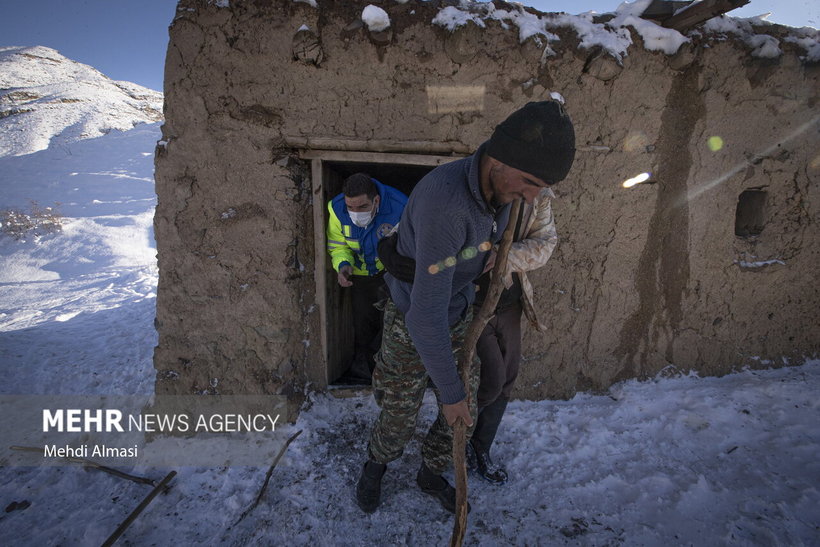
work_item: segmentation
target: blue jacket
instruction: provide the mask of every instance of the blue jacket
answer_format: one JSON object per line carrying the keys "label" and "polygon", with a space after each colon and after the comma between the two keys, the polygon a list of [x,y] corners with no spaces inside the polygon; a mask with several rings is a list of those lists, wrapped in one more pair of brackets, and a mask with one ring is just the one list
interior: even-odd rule
{"label": "blue jacket", "polygon": [[341,267],[347,264],[353,266],[353,275],[371,276],[380,273],[384,268],[377,256],[377,242],[399,222],[403,210],[407,202],[407,196],[398,190],[373,179],[380,197],[379,208],[375,217],[364,229],[353,223],[345,205],[344,194],[340,193],[328,202],[329,219],[327,229],[327,246],[334,270],[338,272]]}

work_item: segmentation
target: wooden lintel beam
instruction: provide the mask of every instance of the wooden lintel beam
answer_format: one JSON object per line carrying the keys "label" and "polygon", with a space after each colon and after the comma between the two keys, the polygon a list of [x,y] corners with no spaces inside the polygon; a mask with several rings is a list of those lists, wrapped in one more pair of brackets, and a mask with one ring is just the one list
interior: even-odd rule
{"label": "wooden lintel beam", "polygon": [[[473,153],[465,144],[452,142],[412,141],[387,141],[357,140],[317,137],[285,137],[285,142],[288,147],[299,150],[299,154],[302,159],[320,159],[325,161],[379,163],[389,163],[437,166]],[[609,152],[612,148],[602,145],[576,145],[576,152]]]}
{"label": "wooden lintel beam", "polygon": [[368,139],[352,139],[321,137],[309,137],[287,136],[285,140],[286,145],[292,148],[320,150],[355,151],[386,153],[405,153],[451,155],[467,155],[473,152],[465,144],[453,141],[447,142],[425,141],[395,141]]}
{"label": "wooden lintel beam", "polygon": [[751,0],[702,0],[701,2],[695,3],[666,19],[662,22],[662,26],[683,32],[714,17],[721,15],[730,11],[748,4]]}
{"label": "wooden lintel beam", "polygon": [[643,18],[653,20],[660,22],[670,17],[682,9],[687,7],[694,2],[691,0],[680,1],[668,0],[653,0],[640,16]]}

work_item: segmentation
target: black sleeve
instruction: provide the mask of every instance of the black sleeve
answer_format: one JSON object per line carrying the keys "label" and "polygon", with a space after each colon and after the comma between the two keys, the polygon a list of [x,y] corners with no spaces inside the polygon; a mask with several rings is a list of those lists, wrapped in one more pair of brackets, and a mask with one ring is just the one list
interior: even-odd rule
{"label": "black sleeve", "polygon": [[397,250],[398,238],[398,232],[383,238],[378,242],[377,247],[378,256],[388,273],[389,273],[399,280],[404,282],[413,283],[415,274],[415,260],[411,258],[399,254]]}

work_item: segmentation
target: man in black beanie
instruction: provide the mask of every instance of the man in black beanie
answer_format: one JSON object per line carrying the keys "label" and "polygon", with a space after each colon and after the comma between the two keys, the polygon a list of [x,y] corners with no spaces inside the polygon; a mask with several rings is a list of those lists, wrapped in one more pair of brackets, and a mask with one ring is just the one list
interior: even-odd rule
{"label": "man in black beanie", "polygon": [[552,101],[543,102],[532,102],[512,114],[503,122],[497,126],[486,146],[485,154],[507,166],[512,167],[541,179],[548,187],[564,179],[572,166],[575,152],[575,138],[573,124],[560,103]]}
{"label": "man in black beanie", "polygon": [[[519,197],[531,204],[543,190],[566,177],[574,157],[574,129],[571,121],[559,102],[532,102],[510,115],[472,156],[440,166],[429,173],[415,187],[401,218],[399,235],[391,260],[389,248],[378,247],[380,256],[388,271],[385,277],[391,296],[385,307],[383,340],[373,377],[374,396],[381,409],[371,433],[367,459],[357,485],[357,502],[365,512],[374,512],[380,502],[381,481],[388,463],[400,457],[408,440],[412,437],[428,378],[432,380],[439,405],[438,415],[422,445],[423,462],[416,478],[421,491],[437,499],[446,510],[455,511],[455,489],[440,475],[451,464],[452,426],[459,417],[467,424],[470,435],[477,414],[476,401],[480,373],[477,359],[473,364],[472,385],[464,386],[455,367],[467,325],[471,322],[476,279],[492,266],[491,251],[500,238],[509,219],[509,204]],[[470,389],[472,405],[468,408],[465,396]],[[407,272],[396,264],[413,264]]]}

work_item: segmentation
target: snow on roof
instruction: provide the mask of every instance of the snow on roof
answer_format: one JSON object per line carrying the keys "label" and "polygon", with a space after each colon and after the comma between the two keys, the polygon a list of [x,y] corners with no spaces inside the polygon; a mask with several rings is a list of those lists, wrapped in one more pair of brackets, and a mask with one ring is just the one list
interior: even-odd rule
{"label": "snow on roof", "polygon": [[640,17],[653,0],[638,0],[632,3],[623,3],[616,9],[616,17],[608,23],[610,27],[624,29],[629,26],[633,27],[643,39],[646,49],[654,51],[661,51],[669,55],[676,53],[682,44],[690,40],[676,30],[662,27],[654,22]]}
{"label": "snow on roof", "polygon": [[470,22],[485,28],[484,20],[497,20],[506,28],[511,24],[519,28],[519,40],[523,42],[532,36],[540,46],[542,36],[548,42],[560,40],[558,36],[548,31],[548,28],[568,27],[573,28],[581,39],[581,47],[588,48],[595,46],[601,46],[619,60],[626,55],[628,46],[632,44],[631,36],[626,27],[631,26],[642,36],[647,49],[663,51],[668,54],[673,54],[688,39],[677,31],[664,28],[652,22],[638,17],[652,0],[638,0],[632,3],[622,3],[615,12],[615,18],[607,23],[593,23],[593,12],[578,15],[558,14],[550,14],[540,15],[527,11],[519,3],[516,10],[505,10],[497,9],[494,4],[462,0],[459,7],[449,6],[441,10],[432,22],[444,27],[451,31]]}
{"label": "snow on roof", "polygon": [[[493,3],[461,0],[458,6],[449,6],[440,10],[432,22],[451,31],[472,22],[482,28],[486,28],[485,20],[499,21],[504,29],[512,25],[518,26],[520,42],[533,37],[540,46],[542,37],[546,42],[547,54],[553,54],[548,42],[558,41],[559,37],[548,30],[563,27],[573,28],[580,40],[580,47],[585,48],[600,46],[618,60],[627,55],[628,47],[633,44],[629,27],[633,28],[642,38],[645,48],[652,51],[660,51],[669,55],[676,53],[682,44],[689,42],[690,38],[673,29],[664,28],[655,22],[639,17],[653,0],[639,0],[623,3],[615,10],[613,18],[606,22],[596,23],[593,18],[594,12],[571,15],[563,13],[541,15],[525,10],[521,4],[516,5],[517,9],[509,10],[497,9]],[[752,25],[766,24],[765,16],[741,20],[721,15],[707,22],[702,28],[708,32],[724,33],[730,32],[739,36],[751,48],[753,56],[767,58],[781,56],[778,38],[764,34],[756,34]],[[789,36],[786,41],[794,43],[808,51],[806,60],[817,61],[820,56],[820,48],[817,31],[808,27],[792,31],[798,36]]]}
{"label": "snow on roof", "polygon": [[606,50],[614,57],[620,61],[627,53],[627,49],[632,43],[631,36],[627,28],[608,28],[603,24],[593,22],[593,13],[589,12],[578,16],[563,14],[555,15],[550,24],[551,28],[570,27],[574,29],[580,40],[580,47],[587,49],[598,46]]}
{"label": "snow on roof", "polygon": [[[532,38],[541,47],[545,47],[545,55],[554,55],[549,43],[561,39],[549,29],[572,28],[578,36],[582,48],[601,47],[619,61],[627,55],[629,46],[633,44],[629,26],[641,36],[646,49],[672,55],[691,38],[675,30],[663,27],[652,21],[640,17],[653,0],[637,0],[620,4],[608,22],[594,23],[594,11],[573,15],[562,13],[540,14],[529,11],[521,4],[511,3],[513,10],[499,9],[491,2],[471,0],[460,0],[457,6],[448,6],[441,8],[431,22],[452,32],[470,23],[486,29],[486,20],[498,21],[505,30],[514,26],[518,28],[520,43]],[[735,34],[750,47],[752,57],[773,58],[782,55],[779,40],[771,35],[755,33],[753,25],[772,24],[765,20],[767,13],[757,17],[744,19],[721,16],[709,20],[699,29],[688,32],[690,36],[704,33]],[[812,62],[820,61],[820,32],[810,27],[794,30],[785,40],[806,50],[805,60]],[[371,32],[386,30],[391,25],[387,11],[373,5],[364,7],[361,18]],[[219,7],[229,7],[229,0],[208,0]],[[317,0],[293,0],[318,8]],[[401,5],[409,0],[394,0]]]}
{"label": "snow on roof", "polygon": [[[731,34],[737,36],[752,49],[751,56],[763,58],[775,58],[780,56],[782,52],[779,46],[779,40],[767,34],[756,34],[753,25],[772,24],[764,19],[770,14],[765,14],[761,16],[750,18],[733,18],[724,16],[716,17],[704,23],[702,29],[706,32],[721,35]],[[796,44],[807,51],[806,60],[813,62],[820,61],[820,43],[817,30],[809,27],[791,29],[791,34],[784,39],[784,41]]]}
{"label": "snow on roof", "polygon": [[452,6],[448,6],[439,11],[439,12],[432,22],[443,27],[452,32],[458,27],[466,25],[471,22],[482,28],[486,27],[480,15],[464,11]]}
{"label": "snow on roof", "polygon": [[366,6],[363,11],[361,18],[370,31],[375,32],[383,31],[390,27],[390,20],[388,14],[383,9],[371,4]]}
{"label": "snow on roof", "polygon": [[807,54],[805,59],[811,62],[816,62],[820,61],[820,41],[818,41],[816,37],[812,38],[807,36],[802,37],[798,36],[789,36],[783,39],[787,42],[794,43],[806,50]]}

